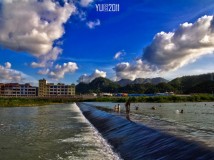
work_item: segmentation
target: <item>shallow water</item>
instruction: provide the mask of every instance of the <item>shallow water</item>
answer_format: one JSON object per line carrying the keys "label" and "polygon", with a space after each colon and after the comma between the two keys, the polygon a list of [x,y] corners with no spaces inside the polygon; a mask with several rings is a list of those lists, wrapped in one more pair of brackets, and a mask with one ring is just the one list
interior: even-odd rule
{"label": "shallow water", "polygon": [[[210,102],[204,103],[205,102],[201,103],[131,103],[131,112],[130,116],[131,120],[136,122],[141,123],[155,129],[180,137],[193,141],[199,142],[201,144],[214,149],[214,103]],[[93,105],[111,109],[118,103],[113,103],[87,102]],[[124,108],[124,103],[119,103],[121,107],[121,113],[116,113],[112,111],[110,113],[125,117],[124,113],[125,109]],[[181,109],[185,110],[183,114],[177,112],[176,110],[181,110]],[[135,106],[139,106],[139,110],[135,110]],[[150,109],[155,105],[156,110]]]}
{"label": "shallow water", "polygon": [[88,104],[82,103],[77,103],[81,110],[85,116],[99,131],[108,141],[113,146],[116,151],[120,153],[121,157],[125,160],[139,159],[140,160],[147,159],[145,160],[162,159],[174,159],[185,160],[196,159],[213,160],[214,154],[214,150],[210,149],[195,142],[176,137],[176,136],[161,132],[157,130],[146,126],[141,123],[137,123],[128,120],[123,117],[109,113],[109,109],[103,109],[106,111],[102,111],[103,108],[98,107],[102,110],[99,110],[92,106]]}
{"label": "shallow water", "polygon": [[88,160],[101,159],[114,160],[120,159],[118,155],[113,152],[111,148],[95,129],[92,127],[82,114],[76,104],[53,105],[50,105],[42,107],[28,107],[6,108],[0,108],[0,159],[4,160],[9,159],[18,159],[22,160],[27,159],[35,160],[40,159],[44,160],[48,159],[55,160],[67,159],[76,160],[80,160],[84,159]]}

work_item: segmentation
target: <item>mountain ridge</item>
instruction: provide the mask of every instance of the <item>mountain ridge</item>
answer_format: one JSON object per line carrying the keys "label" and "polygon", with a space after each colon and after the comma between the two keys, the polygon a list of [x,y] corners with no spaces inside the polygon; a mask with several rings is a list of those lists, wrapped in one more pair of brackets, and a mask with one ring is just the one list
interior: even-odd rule
{"label": "mountain ridge", "polygon": [[204,74],[189,76],[185,76],[176,78],[170,81],[168,81],[165,79],[160,77],[152,78],[138,78],[132,81],[128,79],[123,79],[119,81],[112,81],[109,79],[101,77],[99,77],[95,79],[91,82],[87,84],[82,82],[80,83],[76,86],[76,92],[80,94],[91,93],[109,92],[112,93],[155,93],[172,92],[180,94],[203,93],[214,93],[214,82],[213,77],[214,73],[206,73],[208,74]]}
{"label": "mountain ridge", "polygon": [[123,87],[129,84],[143,84],[148,83],[155,84],[155,85],[159,83],[165,82],[166,83],[169,81],[161,77],[156,77],[154,78],[137,78],[134,80],[126,79],[122,79],[116,82],[119,84],[119,85]]}

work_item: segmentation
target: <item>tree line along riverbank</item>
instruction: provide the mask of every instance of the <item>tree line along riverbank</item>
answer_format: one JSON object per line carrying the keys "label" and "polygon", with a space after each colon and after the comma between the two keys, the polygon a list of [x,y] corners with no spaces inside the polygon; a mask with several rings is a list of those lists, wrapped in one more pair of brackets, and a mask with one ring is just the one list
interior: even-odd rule
{"label": "tree line along riverbank", "polygon": [[16,97],[0,97],[0,107],[23,107],[38,106],[42,106],[52,104],[56,104],[65,103],[74,102],[74,99],[57,98],[36,98],[28,97],[30,98]]}
{"label": "tree line along riverbank", "polygon": [[0,107],[6,107],[33,106],[41,106],[51,104],[69,103],[76,102],[125,102],[129,99],[132,103],[138,103],[143,102],[152,103],[170,103],[177,102],[175,103],[184,102],[213,102],[214,100],[214,95],[210,94],[196,94],[198,95],[194,95],[186,96],[188,95],[178,96],[173,95],[171,96],[154,96],[148,97],[150,96],[136,97],[93,97],[87,98],[89,97],[67,98],[56,98],[58,97],[52,98],[32,98],[12,97],[0,97]]}
{"label": "tree line along riverbank", "polygon": [[151,96],[133,97],[99,97],[92,99],[84,99],[84,101],[99,102],[126,102],[129,98],[130,102],[132,102],[137,103],[137,102],[160,103],[170,103],[177,102],[175,103],[184,102],[213,102],[214,100],[214,95],[210,94],[199,94],[197,95],[183,95],[175,96],[177,95],[165,96]]}

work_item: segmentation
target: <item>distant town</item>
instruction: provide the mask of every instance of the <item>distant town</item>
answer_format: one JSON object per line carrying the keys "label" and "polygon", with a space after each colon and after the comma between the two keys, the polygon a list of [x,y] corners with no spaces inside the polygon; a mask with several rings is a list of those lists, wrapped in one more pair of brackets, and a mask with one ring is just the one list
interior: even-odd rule
{"label": "distant town", "polygon": [[178,78],[168,81],[160,77],[151,79],[137,79],[133,81],[123,79],[119,81],[114,82],[106,78],[100,77],[95,78],[94,80],[87,84],[82,82],[76,85],[74,84],[67,85],[63,83],[58,83],[56,84],[52,83],[48,83],[46,79],[40,79],[38,82],[39,86],[33,86],[28,83],[23,84],[15,83],[0,83],[0,96],[3,97],[65,97],[113,97],[111,96],[120,97],[130,97],[153,96],[168,96],[176,94],[182,95],[183,94],[187,95],[188,94],[202,93],[213,94],[214,89],[214,85],[213,74],[208,73],[208,74],[197,75],[193,76],[186,76]]}
{"label": "distant town", "polygon": [[[74,84],[68,85],[63,84],[65,83],[56,83],[58,84],[51,83],[47,83],[47,80],[45,79],[40,79],[39,82],[39,87],[33,86],[32,86],[28,83],[23,84],[15,83],[0,83],[0,96],[11,97],[70,97],[75,96],[75,86]],[[169,92],[152,94],[142,94],[134,93],[136,94],[120,93],[110,93],[100,92],[102,93],[98,93],[84,94],[87,96],[91,96],[89,95],[96,97],[96,96],[107,97],[115,96],[120,97],[127,97],[127,96],[131,97],[145,96],[149,96],[160,95],[165,96],[174,94],[173,92]]]}
{"label": "distant town", "polygon": [[32,86],[28,83],[23,84],[15,83],[0,83],[0,96],[11,97],[53,97],[57,96],[64,97],[74,96],[75,94],[75,86],[74,84],[68,85],[61,83],[53,84],[55,83],[46,83],[48,82],[44,79],[40,79],[42,80],[39,80],[39,86],[40,87]]}

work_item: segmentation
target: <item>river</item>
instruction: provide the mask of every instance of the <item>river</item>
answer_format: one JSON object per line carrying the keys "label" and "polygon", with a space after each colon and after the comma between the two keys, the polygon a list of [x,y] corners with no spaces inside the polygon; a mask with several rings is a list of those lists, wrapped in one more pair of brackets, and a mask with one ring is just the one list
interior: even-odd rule
{"label": "river", "polygon": [[[214,148],[214,102],[202,102],[198,103],[131,103],[131,110],[130,119],[135,122],[143,124],[151,128],[153,128],[172,135],[200,143],[200,144],[210,148],[213,150]],[[126,115],[124,114],[125,110],[124,103],[95,102],[88,102],[87,104],[98,106],[104,108],[113,109],[115,105],[120,104],[121,108],[121,112],[117,113],[112,111],[109,111],[113,114],[124,117]],[[185,111],[182,115],[179,111],[183,109]],[[136,106],[138,106],[139,110],[135,110]],[[153,107],[157,108],[154,110],[151,108]]]}
{"label": "river", "polygon": [[117,154],[113,152],[111,147],[100,135],[97,131],[84,117],[75,103],[71,104],[50,105],[39,107],[10,107],[0,108],[0,159],[3,160],[36,160],[40,159],[45,160],[59,160],[63,159],[70,160],[92,160],[96,159],[103,160],[101,159],[110,160],[119,160],[120,158]]}
{"label": "river", "polygon": [[[21,160],[29,159],[34,160],[40,159],[45,160],[99,160],[117,160],[121,159],[118,153],[115,153],[113,149],[84,116],[76,104],[72,103],[73,104],[60,104],[35,107],[4,107],[0,108],[0,160],[16,159]],[[206,148],[210,148],[213,152],[214,148],[214,103],[212,102],[202,103],[131,103],[131,110],[130,119],[135,122],[174,136],[189,140],[198,143]],[[94,106],[98,106],[100,110],[111,109],[106,111],[126,119],[124,111],[125,113],[124,103],[119,103],[121,107],[121,112],[117,113],[112,110],[117,103],[88,102],[87,104]],[[185,110],[183,114],[179,113],[181,109]],[[157,108],[155,110],[151,109],[153,107]],[[138,106],[138,110],[136,110],[136,106]]]}

